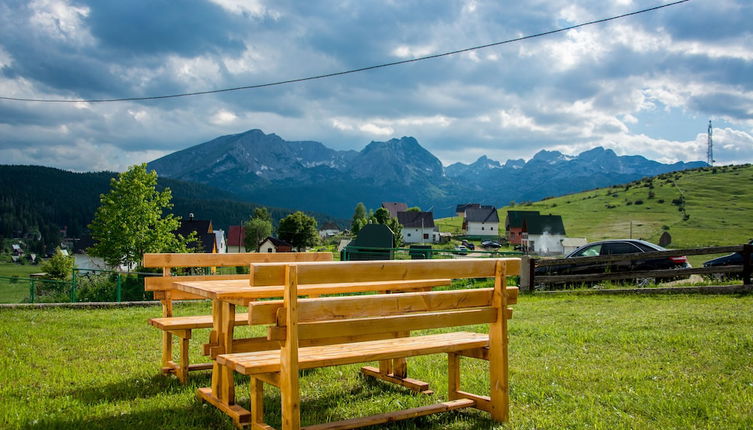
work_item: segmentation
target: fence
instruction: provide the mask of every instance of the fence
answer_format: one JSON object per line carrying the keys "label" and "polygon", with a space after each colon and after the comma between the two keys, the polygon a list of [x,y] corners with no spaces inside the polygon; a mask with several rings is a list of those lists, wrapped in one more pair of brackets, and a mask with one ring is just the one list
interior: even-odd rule
{"label": "fence", "polygon": [[376,260],[380,259],[393,260],[416,259],[470,258],[493,258],[505,256],[519,256],[523,253],[516,251],[501,251],[473,250],[467,249],[463,250],[453,249],[436,249],[429,247],[397,248],[384,248],[348,246],[342,250],[340,257],[341,261],[362,260]]}
{"label": "fence", "polygon": [[[744,285],[750,285],[753,268],[751,261],[751,255],[753,251],[753,244],[743,245],[671,250],[642,253],[556,259],[536,259],[526,256],[522,258],[521,271],[521,288],[525,291],[533,291],[537,286],[542,287],[553,284],[567,285],[619,280],[642,279],[680,278],[696,274],[702,275],[717,274],[740,274]],[[633,271],[629,270],[619,271],[610,271],[611,263],[620,263],[631,262],[635,260],[644,260],[685,256],[690,255],[704,255],[730,253],[741,252],[743,264],[707,267]],[[602,263],[605,272],[601,273],[577,274],[559,274],[551,275],[537,274],[536,267],[542,268],[560,266],[570,267]]]}
{"label": "fence", "polygon": [[129,272],[123,272],[89,269],[74,269],[70,281],[49,280],[40,278],[0,277],[0,303],[64,303],[87,302],[113,302],[151,300],[151,293],[145,293],[143,278],[147,276],[155,276],[155,273]]}

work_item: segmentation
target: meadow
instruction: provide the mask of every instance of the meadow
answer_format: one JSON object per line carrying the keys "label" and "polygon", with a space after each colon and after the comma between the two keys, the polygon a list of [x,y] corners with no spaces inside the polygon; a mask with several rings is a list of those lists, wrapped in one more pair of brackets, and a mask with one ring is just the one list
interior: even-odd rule
{"label": "meadow", "polygon": [[[753,296],[612,296],[553,294],[520,297],[510,324],[511,419],[507,425],[495,425],[484,413],[468,410],[421,418],[379,428],[402,429],[659,428],[752,428],[753,418]],[[185,387],[172,378],[158,374],[160,333],[145,322],[161,313],[157,306],[138,308],[106,309],[0,309],[0,428],[232,428],[230,420],[212,407],[196,401],[195,389],[209,384],[208,372],[192,373]],[[410,376],[430,382],[436,392],[433,396],[413,395],[399,388],[359,378],[356,365],[307,371],[303,379],[303,422],[309,424],[434,403],[446,397],[446,357],[436,355],[409,360]],[[463,389],[483,393],[487,363],[468,359],[463,361]],[[279,398],[275,388],[268,388],[270,396],[265,406],[272,425],[279,425]],[[209,313],[209,303],[177,304],[176,314]],[[248,398],[248,384],[239,376],[236,395],[243,404]],[[199,351],[201,340],[192,342],[192,362],[202,361]],[[195,339],[206,339],[206,333],[196,332]]]}

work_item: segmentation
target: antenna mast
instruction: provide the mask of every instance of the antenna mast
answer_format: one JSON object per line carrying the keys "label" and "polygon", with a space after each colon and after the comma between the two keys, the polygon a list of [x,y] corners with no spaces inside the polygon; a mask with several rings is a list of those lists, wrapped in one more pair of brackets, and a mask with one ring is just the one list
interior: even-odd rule
{"label": "antenna mast", "polygon": [[714,161],[713,156],[713,141],[712,136],[713,132],[712,127],[712,123],[710,119],[709,121],[707,137],[707,162],[709,165],[713,165]]}

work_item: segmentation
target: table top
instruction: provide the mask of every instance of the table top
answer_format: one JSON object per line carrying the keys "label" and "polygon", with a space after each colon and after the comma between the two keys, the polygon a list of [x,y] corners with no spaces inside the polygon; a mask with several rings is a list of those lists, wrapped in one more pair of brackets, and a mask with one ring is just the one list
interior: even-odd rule
{"label": "table top", "polygon": [[[177,281],[173,284],[176,289],[210,299],[226,301],[245,306],[252,300],[267,298],[281,298],[284,293],[284,285],[264,286],[251,286],[248,280],[238,280]],[[298,286],[298,292],[300,296],[313,295],[347,293],[394,290],[409,290],[449,285],[452,280],[446,279],[433,279],[431,280],[405,281],[400,280],[394,281],[313,284]]]}

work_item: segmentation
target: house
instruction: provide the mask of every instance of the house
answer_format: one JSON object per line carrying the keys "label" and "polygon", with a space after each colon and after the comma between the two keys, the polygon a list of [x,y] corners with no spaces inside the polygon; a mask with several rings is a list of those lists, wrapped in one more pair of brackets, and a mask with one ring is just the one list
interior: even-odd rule
{"label": "house", "polygon": [[397,218],[397,214],[400,212],[405,212],[408,208],[406,203],[398,202],[382,202],[380,207],[387,209],[390,213],[391,218]]}
{"label": "house", "polygon": [[244,244],[245,236],[245,230],[243,226],[239,225],[230,225],[227,238],[227,252],[232,253],[238,253],[247,252]]}
{"label": "house", "polygon": [[567,255],[569,254],[578,248],[588,243],[586,238],[564,238],[562,241],[563,250],[563,254]]}
{"label": "house", "polygon": [[283,252],[293,252],[293,245],[283,240],[276,238],[270,236],[259,243],[258,248],[258,252],[270,253]]}
{"label": "house", "polygon": [[217,253],[216,237],[213,231],[211,220],[195,220],[192,212],[187,219],[181,219],[179,227],[174,232],[174,234],[179,235],[185,238],[189,237],[193,233],[195,233],[196,241],[190,242],[188,246],[205,253]]}
{"label": "house", "polygon": [[335,223],[331,221],[326,221],[323,225],[319,232],[320,238],[324,239],[335,236],[341,232],[339,226]]}
{"label": "house", "polygon": [[219,253],[227,253],[227,244],[224,230],[214,230],[213,232],[215,235],[215,241],[218,254]]}
{"label": "house", "polygon": [[424,243],[429,242],[434,243],[439,240],[439,232],[434,223],[432,212],[407,211],[397,212],[398,222],[403,226],[402,233],[404,243]]}
{"label": "house", "polygon": [[479,208],[482,206],[478,203],[468,203],[464,204],[460,204],[456,206],[456,216],[464,217],[466,209],[473,208]]}
{"label": "house", "polygon": [[516,211],[510,210],[507,214],[505,224],[506,240],[513,245],[520,245],[522,240],[522,236],[524,219],[529,216],[538,216],[540,215],[539,211]]}
{"label": "house", "polygon": [[481,205],[477,207],[475,206],[467,207],[464,212],[463,229],[467,236],[495,238],[499,238],[499,217],[496,208],[492,206],[487,206]]}
{"label": "house", "polygon": [[560,215],[553,215],[525,216],[523,223],[523,237],[521,243],[528,252],[533,252],[539,255],[551,255],[562,254],[564,251],[562,243],[566,236],[564,225]]}

